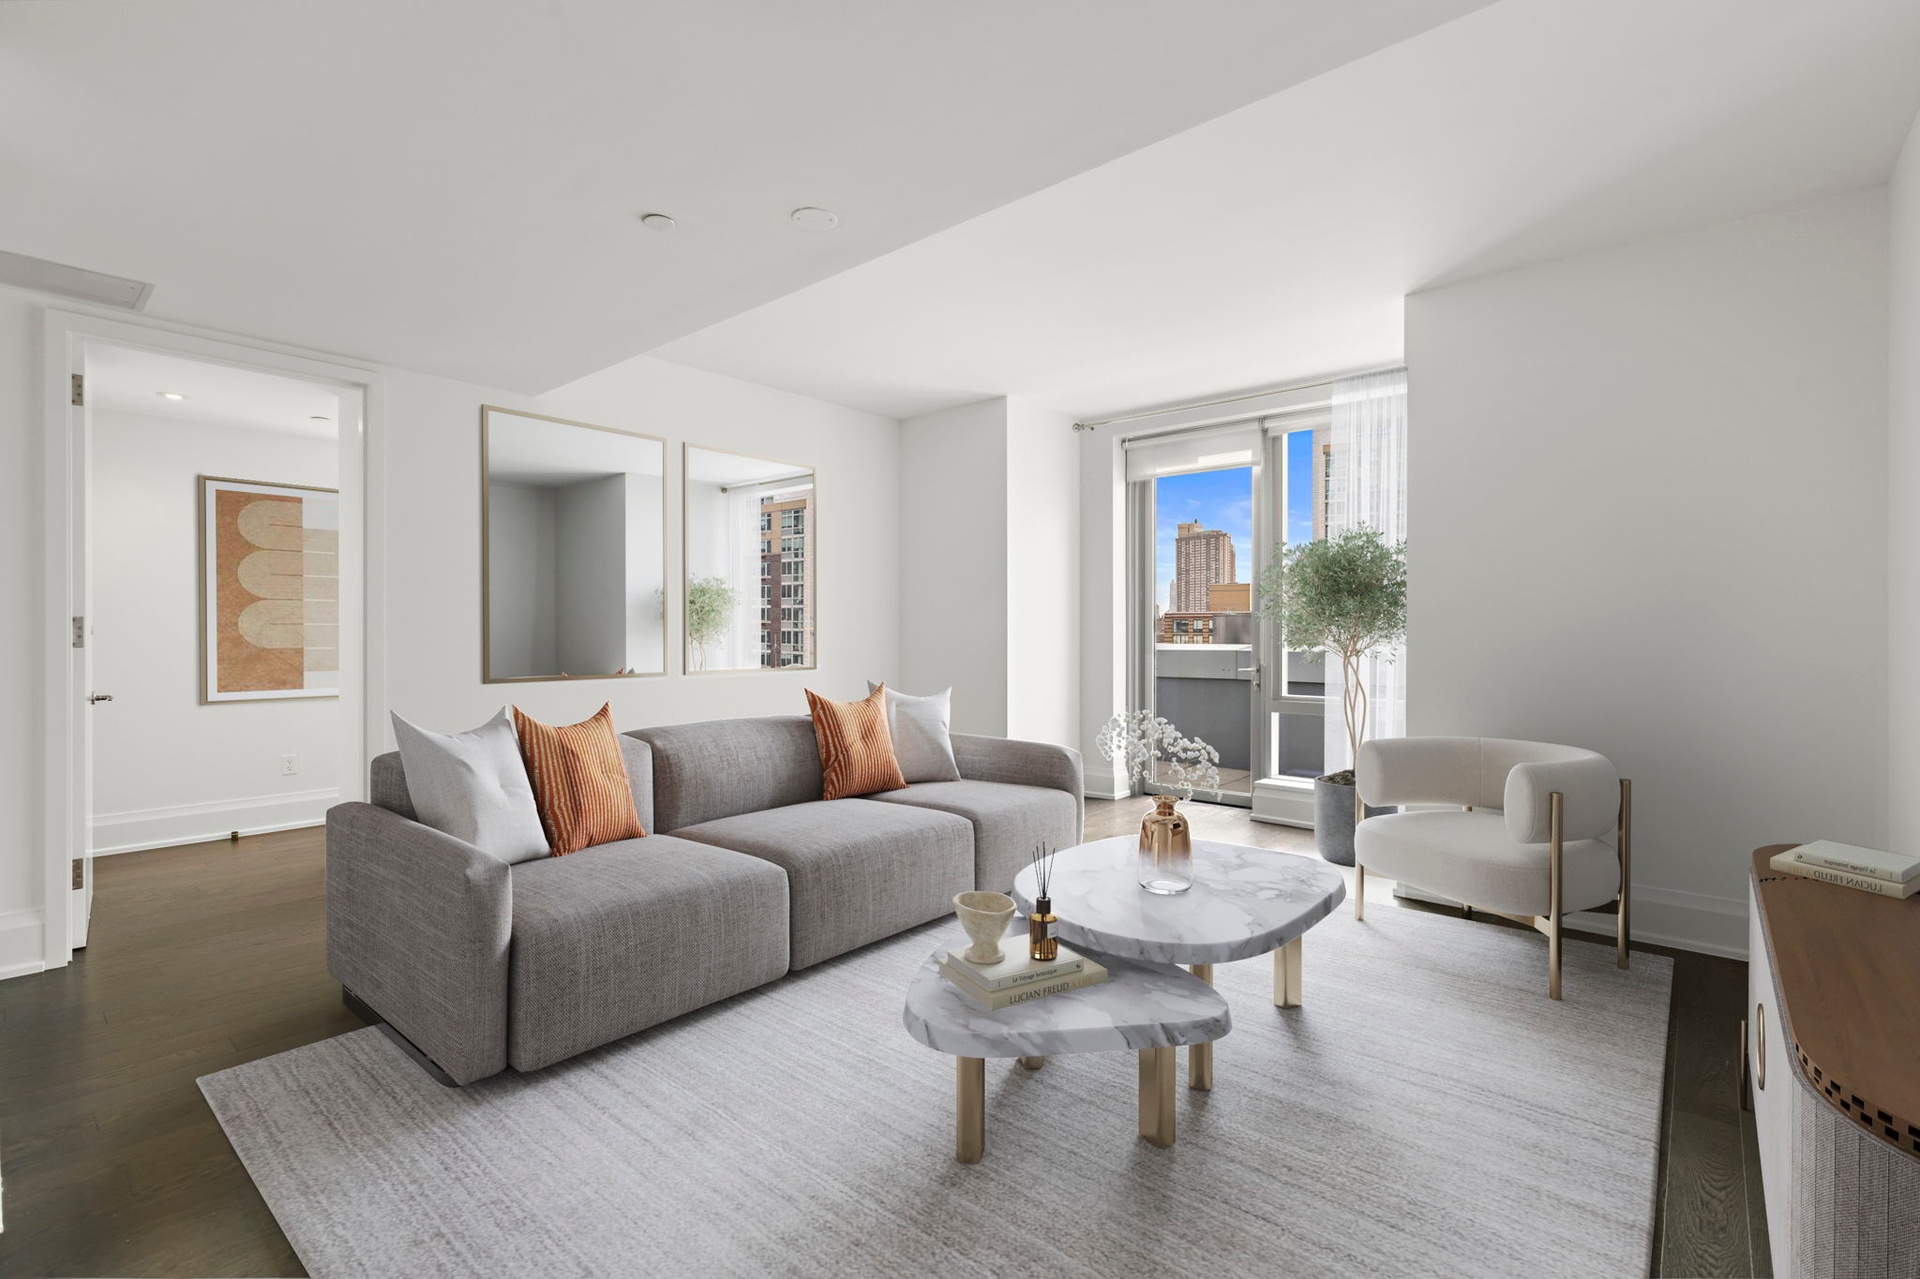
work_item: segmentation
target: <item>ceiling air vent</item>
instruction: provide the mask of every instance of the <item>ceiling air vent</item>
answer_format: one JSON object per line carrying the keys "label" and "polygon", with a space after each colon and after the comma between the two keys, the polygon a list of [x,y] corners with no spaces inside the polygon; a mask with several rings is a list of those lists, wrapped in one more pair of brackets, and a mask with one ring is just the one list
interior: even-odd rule
{"label": "ceiling air vent", "polygon": [[0,250],[0,284],[59,295],[89,302],[136,311],[143,309],[154,286],[150,284]]}

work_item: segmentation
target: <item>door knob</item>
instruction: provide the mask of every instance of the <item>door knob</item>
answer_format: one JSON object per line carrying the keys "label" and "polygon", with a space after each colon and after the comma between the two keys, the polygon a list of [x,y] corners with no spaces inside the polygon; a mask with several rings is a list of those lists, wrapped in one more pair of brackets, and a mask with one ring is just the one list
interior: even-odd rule
{"label": "door knob", "polygon": [[102,702],[111,702],[114,698],[109,694],[99,694],[95,693],[88,696],[88,700],[89,704],[94,704]]}

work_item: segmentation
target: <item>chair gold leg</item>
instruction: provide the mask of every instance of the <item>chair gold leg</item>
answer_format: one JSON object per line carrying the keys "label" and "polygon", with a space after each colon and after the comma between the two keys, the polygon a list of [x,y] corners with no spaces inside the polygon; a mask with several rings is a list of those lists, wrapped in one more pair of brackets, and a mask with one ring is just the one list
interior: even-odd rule
{"label": "chair gold leg", "polygon": [[956,1134],[955,1159],[964,1163],[979,1163],[984,1153],[985,1124],[984,1059],[960,1057],[956,1059]]}
{"label": "chair gold leg", "polygon": [[1630,780],[1621,778],[1621,798],[1617,839],[1620,880],[1616,919],[1617,966],[1624,969],[1630,966],[1630,921],[1631,821],[1632,785]]}
{"label": "chair gold leg", "polygon": [[1175,1142],[1175,1049],[1170,1047],[1139,1049],[1139,1134],[1157,1147],[1170,1148]]}
{"label": "chair gold leg", "polygon": [[[1211,1091],[1213,1087],[1214,1071],[1213,1043],[1190,1044],[1188,1051],[1188,1085],[1191,1090]],[[1213,964],[1194,964],[1189,966],[1193,976],[1211,985],[1213,982]]]}
{"label": "chair gold leg", "polygon": [[1302,1002],[1302,938],[1296,938],[1273,951],[1273,996],[1276,1007],[1299,1007]]}
{"label": "chair gold leg", "polygon": [[1356,859],[1355,868],[1355,920],[1364,921],[1365,899],[1365,868]]}
{"label": "chair gold leg", "polygon": [[1562,928],[1563,812],[1564,798],[1560,792],[1551,792],[1550,797],[1550,880],[1548,926],[1549,952],[1549,996],[1553,1001],[1562,999]]}
{"label": "chair gold leg", "polygon": [[1017,1059],[1020,1065],[1027,1070],[1039,1070],[1046,1064],[1046,1056],[1022,1056]]}

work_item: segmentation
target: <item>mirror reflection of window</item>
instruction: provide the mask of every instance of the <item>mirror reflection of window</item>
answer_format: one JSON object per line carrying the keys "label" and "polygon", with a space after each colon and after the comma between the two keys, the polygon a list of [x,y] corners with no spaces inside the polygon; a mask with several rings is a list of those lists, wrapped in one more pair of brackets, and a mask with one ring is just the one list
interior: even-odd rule
{"label": "mirror reflection of window", "polygon": [[484,678],[489,682],[661,674],[665,671],[665,443],[656,437],[490,407],[483,409],[485,592]]}
{"label": "mirror reflection of window", "polygon": [[686,574],[685,636],[687,669],[692,672],[816,667],[817,663],[815,618],[816,504],[814,472],[800,465],[687,445],[685,466]]}

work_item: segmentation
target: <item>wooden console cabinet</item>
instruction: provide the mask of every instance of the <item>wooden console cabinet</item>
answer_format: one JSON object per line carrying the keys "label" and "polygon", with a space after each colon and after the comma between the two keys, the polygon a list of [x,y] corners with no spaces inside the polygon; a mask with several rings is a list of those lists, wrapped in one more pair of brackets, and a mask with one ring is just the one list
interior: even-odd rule
{"label": "wooden console cabinet", "polygon": [[1796,1279],[1920,1279],[1920,895],[1900,901],[1772,871],[1768,859],[1792,845],[1776,845],[1755,851],[1750,885],[1749,990],[1745,1043],[1747,1074],[1756,1119],[1769,1234],[1776,1275]]}

